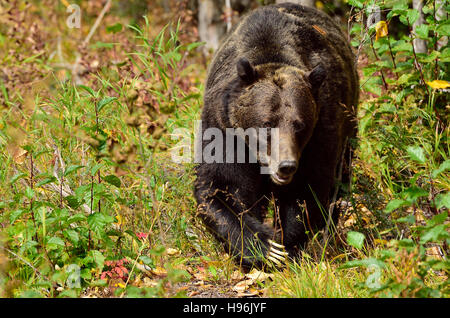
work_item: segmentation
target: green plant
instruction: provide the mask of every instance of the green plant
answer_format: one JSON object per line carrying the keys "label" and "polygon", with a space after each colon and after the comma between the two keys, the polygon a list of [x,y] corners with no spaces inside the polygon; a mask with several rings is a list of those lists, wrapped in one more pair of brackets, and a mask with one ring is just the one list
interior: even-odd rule
{"label": "green plant", "polygon": [[[370,5],[377,5],[382,11],[388,10],[387,19],[367,28],[361,23],[354,24],[351,31],[354,37],[352,43],[359,48],[361,42],[370,43],[369,55],[374,62],[364,67],[361,85],[368,97],[361,105],[359,135],[360,146],[358,152],[356,175],[357,191],[365,191],[358,179],[360,175],[368,175],[385,195],[386,206],[377,205],[371,207],[385,226],[372,233],[377,239],[388,238],[386,249],[378,250],[372,258],[349,261],[344,267],[360,266],[376,269],[371,278],[377,277],[377,284],[370,280],[361,286],[381,296],[400,296],[437,297],[448,295],[448,284],[449,264],[447,259],[449,239],[448,216],[450,188],[449,167],[449,132],[446,111],[447,96],[441,88],[449,85],[447,68],[450,57],[448,47],[440,47],[438,42],[449,35],[448,21],[436,19],[436,2],[427,0],[423,10],[426,21],[412,33],[412,26],[419,16],[418,10],[408,8],[408,1],[385,2],[373,1],[365,4],[360,1],[351,1],[359,10],[357,14],[365,16]],[[403,24],[409,32],[396,37],[388,33],[388,27],[395,23]],[[428,53],[417,53],[412,42],[416,37],[428,42]],[[439,251],[439,255],[429,256],[431,248]]]}

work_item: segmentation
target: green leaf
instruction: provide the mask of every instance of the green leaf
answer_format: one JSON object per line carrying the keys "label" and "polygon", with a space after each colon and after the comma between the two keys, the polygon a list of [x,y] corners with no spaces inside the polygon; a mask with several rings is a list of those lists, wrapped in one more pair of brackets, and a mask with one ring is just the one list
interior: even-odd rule
{"label": "green leaf", "polygon": [[422,62],[429,63],[433,62],[441,56],[441,53],[438,51],[433,50],[430,54],[424,54],[423,56],[419,57],[419,61]]}
{"label": "green leaf", "polygon": [[392,50],[394,53],[404,51],[408,52],[412,52],[412,47],[411,43],[407,42],[403,40],[399,40],[393,44]]}
{"label": "green leaf", "polygon": [[120,188],[121,184],[121,182],[119,178],[117,176],[113,175],[108,175],[102,178],[102,179],[108,183],[113,185],[119,188]]}
{"label": "green leaf", "polygon": [[197,48],[206,44],[206,42],[196,42],[189,44],[186,48],[187,51],[189,52]]}
{"label": "green leaf", "polygon": [[66,197],[65,198],[70,208],[71,207],[72,209],[76,209],[81,206],[82,203],[74,196],[72,195],[70,195]]}
{"label": "green leaf", "polygon": [[436,226],[434,225],[442,224],[445,222],[448,216],[448,211],[441,213],[434,216],[433,217],[432,219],[427,222],[427,227]]}
{"label": "green leaf", "polygon": [[91,176],[95,176],[98,171],[98,170],[104,165],[100,163],[98,164],[97,164],[92,167],[90,172]]}
{"label": "green leaf", "polygon": [[438,194],[435,198],[436,207],[437,209],[441,209],[443,207],[447,207],[445,208],[450,209],[450,192],[446,192],[448,193],[442,193]]}
{"label": "green leaf", "polygon": [[23,215],[26,211],[25,209],[20,209],[16,210],[12,212],[11,213],[9,219],[10,219],[10,223],[13,224],[19,217]]}
{"label": "green leaf", "polygon": [[394,199],[388,203],[384,211],[385,213],[389,213],[403,206],[407,206],[410,205],[408,201],[401,199]]}
{"label": "green leaf", "polygon": [[34,190],[29,187],[27,187],[25,191],[25,195],[29,200],[30,198],[30,200],[34,198],[35,193]]}
{"label": "green leaf", "polygon": [[61,238],[57,237],[51,237],[47,242],[47,248],[50,250],[58,249],[60,247],[64,247],[64,242]]}
{"label": "green leaf", "polygon": [[396,82],[399,85],[403,85],[409,83],[413,80],[415,79],[415,74],[411,73],[407,74],[402,74]]}
{"label": "green leaf", "polygon": [[69,217],[67,222],[70,224],[86,220],[87,218],[86,216],[80,213],[78,214],[76,214],[70,217]]}
{"label": "green leaf", "polygon": [[407,152],[411,160],[415,161],[419,163],[424,164],[426,160],[426,158],[423,150],[424,149],[419,146],[410,146],[407,148]]}
{"label": "green leaf", "polygon": [[351,231],[347,233],[347,240],[348,244],[358,249],[360,249],[364,246],[363,245],[365,238],[364,234],[363,234],[359,232]]}
{"label": "green leaf", "polygon": [[100,112],[102,108],[103,108],[110,103],[118,99],[115,97],[106,97],[102,99],[101,99],[97,105],[97,110]]}
{"label": "green leaf", "polygon": [[98,212],[96,212],[88,216],[87,221],[90,228],[95,232],[99,234],[105,232],[106,226],[114,221],[115,220],[111,217]]}
{"label": "green leaf", "polygon": [[84,90],[90,95],[93,97],[96,97],[96,92],[91,88],[87,86],[83,85],[78,85],[78,87]]}
{"label": "green leaf", "polygon": [[11,178],[10,183],[10,185],[12,185],[17,181],[22,178],[26,177],[28,175],[24,173],[19,173],[17,174]]}
{"label": "green leaf", "polygon": [[106,28],[107,33],[112,33],[114,34],[119,32],[122,31],[123,27],[123,25],[119,23],[116,23],[116,24],[109,26]]}
{"label": "green leaf", "polygon": [[155,265],[153,261],[150,257],[143,255],[138,258],[143,262],[143,263],[151,268],[155,268]]}
{"label": "green leaf", "polygon": [[364,6],[364,1],[360,0],[348,0],[348,4],[354,7],[356,7],[360,9],[362,9]]}
{"label": "green leaf", "polygon": [[36,187],[42,187],[44,185],[55,182],[57,180],[56,177],[52,176],[49,177],[42,180],[36,184]]}
{"label": "green leaf", "polygon": [[436,178],[438,175],[447,170],[450,170],[450,160],[447,160],[442,163],[441,164],[438,169],[433,170],[432,174],[433,178]]}
{"label": "green leaf", "polygon": [[450,23],[447,19],[447,21],[443,23],[438,26],[437,31],[441,36],[450,36]]}
{"label": "green leaf", "polygon": [[431,241],[433,242],[437,242],[443,239],[448,238],[450,237],[450,234],[447,232],[446,227],[448,227],[444,224],[440,224],[438,225],[433,227],[429,230],[424,233],[421,238],[420,241],[421,245]]}
{"label": "green leaf", "polygon": [[64,230],[63,233],[64,236],[73,243],[76,244],[78,244],[79,240],[79,234],[74,230]]}
{"label": "green leaf", "polygon": [[429,30],[429,26],[425,24],[422,24],[418,26],[417,27],[415,30],[416,33],[419,38],[423,39],[427,39],[428,37]]}
{"label": "green leaf", "polygon": [[372,266],[380,268],[384,268],[386,264],[382,261],[375,258],[366,258],[368,259],[358,260],[354,260],[346,262],[345,264],[339,267],[339,269],[343,269],[357,267],[367,267]]}
{"label": "green leaf", "polygon": [[415,216],[413,215],[407,215],[409,216],[402,217],[398,219],[395,220],[396,223],[404,223],[415,224],[416,220]]}
{"label": "green leaf", "polygon": [[94,263],[99,270],[102,270],[104,266],[105,257],[100,251],[96,250],[92,250],[90,251],[89,251],[88,255],[85,259],[85,262],[92,263]]}
{"label": "green leaf", "polygon": [[85,166],[79,165],[72,165],[68,166],[65,170],[63,176],[64,174],[64,178],[65,177],[84,167]]}
{"label": "green leaf", "polygon": [[428,192],[421,188],[414,186],[405,190],[402,194],[405,195],[405,199],[411,204],[415,203],[416,200],[421,197],[428,196]]}
{"label": "green leaf", "polygon": [[409,9],[407,12],[406,16],[410,25],[413,25],[414,22],[416,22],[420,15],[419,11],[416,9]]}

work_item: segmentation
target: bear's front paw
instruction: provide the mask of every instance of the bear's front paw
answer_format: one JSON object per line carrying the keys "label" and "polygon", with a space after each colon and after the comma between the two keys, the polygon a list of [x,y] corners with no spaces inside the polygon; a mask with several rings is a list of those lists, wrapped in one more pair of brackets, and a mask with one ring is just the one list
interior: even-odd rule
{"label": "bear's front paw", "polygon": [[267,255],[267,259],[276,265],[280,267],[281,267],[287,264],[287,260],[288,254],[289,253],[285,252],[285,248],[284,246],[273,241],[272,240],[268,240],[269,246],[268,254]]}

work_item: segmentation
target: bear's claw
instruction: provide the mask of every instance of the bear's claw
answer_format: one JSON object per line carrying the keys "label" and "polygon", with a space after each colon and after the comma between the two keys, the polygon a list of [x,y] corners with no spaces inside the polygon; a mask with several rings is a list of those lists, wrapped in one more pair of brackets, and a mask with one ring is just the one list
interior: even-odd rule
{"label": "bear's claw", "polygon": [[286,257],[287,259],[288,253],[283,251],[285,250],[285,249],[283,245],[277,243],[271,240],[267,240],[270,245],[269,251],[267,259],[271,261],[277,265],[278,266],[282,266],[282,262],[286,262]]}

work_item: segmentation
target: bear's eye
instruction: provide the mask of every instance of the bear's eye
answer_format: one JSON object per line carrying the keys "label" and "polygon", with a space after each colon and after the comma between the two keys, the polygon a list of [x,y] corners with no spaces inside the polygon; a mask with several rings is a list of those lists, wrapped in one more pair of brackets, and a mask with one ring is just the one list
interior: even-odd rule
{"label": "bear's eye", "polygon": [[295,132],[296,131],[298,132],[303,130],[304,128],[305,130],[305,124],[301,121],[295,121],[293,125],[294,125]]}
{"label": "bear's eye", "polygon": [[272,126],[272,122],[270,121],[266,121],[265,123],[264,121],[263,128],[271,128]]}

